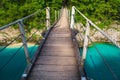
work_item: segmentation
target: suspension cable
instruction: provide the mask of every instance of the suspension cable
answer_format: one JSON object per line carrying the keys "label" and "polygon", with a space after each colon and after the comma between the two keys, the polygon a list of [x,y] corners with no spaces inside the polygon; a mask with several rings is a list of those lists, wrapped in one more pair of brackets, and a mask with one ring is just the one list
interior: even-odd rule
{"label": "suspension cable", "polygon": [[[80,32],[78,33],[79,39],[83,41],[84,40],[84,37],[82,36],[81,31],[78,29],[78,26],[76,26],[76,29]],[[75,24],[77,20],[76,20],[76,18],[75,18]],[[80,38],[80,37],[82,37]],[[80,26],[80,25],[79,25]],[[80,33],[80,34],[79,33]],[[81,39],[82,38],[82,39]]]}
{"label": "suspension cable", "polygon": [[14,58],[23,46],[22,44],[19,49],[13,54],[15,55],[12,55],[8,61],[9,62],[7,62],[0,68],[0,72],[3,68],[5,68],[6,65]]}
{"label": "suspension cable", "polygon": [[12,25],[17,24],[19,21],[24,20],[33,16],[38,13],[43,11],[45,8],[41,10],[40,9],[32,14],[31,14],[27,16],[17,20],[8,24],[1,27],[0,30],[2,30],[11,26]]}
{"label": "suspension cable", "polygon": [[0,52],[1,52],[5,49],[15,41],[22,35],[20,34],[15,38],[13,39],[15,40],[13,40],[4,47],[1,49],[0,48]]}
{"label": "suspension cable", "polygon": [[103,31],[96,25],[89,19],[83,14],[74,6],[74,8],[83,18],[84,16],[85,21],[86,20],[97,30],[110,41],[116,46],[119,48],[120,48],[120,47],[115,40],[111,39],[111,37],[110,37]]}
{"label": "suspension cable", "polygon": [[27,42],[32,38],[34,34],[38,32],[40,30],[36,30],[27,40]]}
{"label": "suspension cable", "polygon": [[[18,69],[17,70],[19,70],[19,68],[23,66],[23,63],[25,63],[26,59],[25,57],[24,59],[21,63]],[[32,52],[36,45],[37,45],[38,41],[35,42],[37,43],[35,43],[33,48],[32,49],[29,54],[32,55]],[[14,78],[18,75],[16,74]]]}
{"label": "suspension cable", "polygon": [[[100,74],[99,71],[97,70],[97,66],[95,65],[94,59],[93,59],[91,54],[88,54],[95,69],[95,72],[97,73],[95,74],[96,76],[99,75],[100,76]],[[102,80],[102,79],[99,79]],[[96,74],[98,74],[96,75]],[[102,78],[100,77],[100,78]]]}
{"label": "suspension cable", "polygon": [[[118,80],[119,80],[117,76],[109,65],[99,50],[96,46],[95,44],[94,46],[97,52],[100,56],[107,67],[112,74],[115,79]],[[94,43],[90,37],[88,36],[87,36],[91,42],[92,43]]]}

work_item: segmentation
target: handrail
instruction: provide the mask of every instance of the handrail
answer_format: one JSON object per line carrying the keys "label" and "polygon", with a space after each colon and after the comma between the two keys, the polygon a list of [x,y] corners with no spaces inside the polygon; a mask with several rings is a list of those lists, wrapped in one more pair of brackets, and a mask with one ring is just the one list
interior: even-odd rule
{"label": "handrail", "polygon": [[[24,25],[23,20],[27,19],[35,15],[36,14],[37,14],[45,9],[39,10],[41,9],[38,10],[35,12],[34,13],[22,18],[10,23],[1,27],[0,30],[6,29],[7,28],[12,26],[10,25],[18,24],[21,37],[24,48],[24,50],[26,58],[27,63],[30,64],[30,58],[28,50],[27,42],[25,34]],[[11,44],[13,41],[10,43]],[[7,47],[3,48],[4,49]]]}
{"label": "handrail", "polygon": [[120,47],[115,40],[112,39],[103,31],[96,25],[89,19],[83,14],[74,6],[73,6],[76,11],[84,18],[85,18],[89,23],[90,24],[97,30],[102,34],[108,39],[115,45],[119,48],[120,48]]}
{"label": "handrail", "polygon": [[26,69],[24,71],[23,75],[21,76],[21,80],[26,80],[26,79],[29,75],[30,74],[30,70],[31,70],[35,62],[37,57],[40,53],[40,51],[41,51],[44,44],[47,39],[48,36],[53,27],[56,25],[59,20],[56,20],[58,21],[54,21],[56,22],[52,25],[51,26],[47,31],[48,32],[46,32],[44,37],[40,43],[39,47],[38,48],[35,53],[36,54],[32,57],[31,62],[31,64],[27,65]]}
{"label": "handrail", "polygon": [[34,12],[34,13],[22,18],[8,24],[1,27],[0,26],[0,30],[2,30],[11,26],[12,25],[19,23],[21,21],[31,17],[40,12],[44,10],[44,9],[41,10],[40,8],[38,11]]}
{"label": "handrail", "polygon": [[[38,48],[35,53],[36,54],[32,57],[31,62],[31,64],[27,65],[26,69],[24,71],[23,75],[21,76],[21,80],[26,80],[26,79],[29,75],[32,68],[35,62],[37,57],[40,53],[40,52],[42,49],[44,44],[47,39],[50,32],[53,28],[58,22],[60,19],[60,18],[54,22],[52,26],[51,24],[51,26],[47,31],[44,36],[44,37],[40,43],[39,47]],[[63,12],[63,8],[61,11],[61,15],[59,16],[61,16]]]}

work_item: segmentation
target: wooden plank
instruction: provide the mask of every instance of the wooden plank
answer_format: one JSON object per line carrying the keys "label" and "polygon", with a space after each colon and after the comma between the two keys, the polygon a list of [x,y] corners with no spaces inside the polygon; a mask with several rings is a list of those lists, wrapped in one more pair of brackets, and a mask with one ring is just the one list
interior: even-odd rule
{"label": "wooden plank", "polygon": [[56,72],[54,71],[59,72],[63,72],[66,71],[64,72],[69,71],[74,72],[72,71],[77,72],[78,72],[78,70],[76,66],[75,65],[71,66],[67,66],[55,65],[36,65],[34,69],[32,70],[35,71],[52,71]]}
{"label": "wooden plank", "polygon": [[73,41],[66,41],[68,40],[64,41],[58,41],[52,40],[54,41],[50,40],[48,40],[44,43],[49,44],[49,43],[54,44],[64,44],[65,45],[73,43],[71,42]]}
{"label": "wooden plank", "polygon": [[79,75],[77,73],[73,72],[57,72],[51,71],[53,72],[49,71],[51,72],[47,71],[40,71],[39,73],[33,72],[32,73],[30,78],[27,79],[32,80],[79,80]]}
{"label": "wooden plank", "polygon": [[69,52],[59,51],[61,52],[56,51],[52,51],[46,52],[48,51],[44,51],[39,54],[42,56],[62,56],[66,57],[64,56],[69,57],[73,57],[76,56],[72,53],[74,52]]}
{"label": "wooden plank", "polygon": [[60,43],[56,43],[52,44],[53,43],[46,43],[48,44],[44,44],[44,46],[69,46],[73,47],[73,45],[69,44],[65,44],[65,45]]}
{"label": "wooden plank", "polygon": [[55,38],[60,37],[70,37],[72,35],[70,34],[50,34],[49,37],[57,37]]}
{"label": "wooden plank", "polygon": [[38,56],[38,60],[34,63],[37,65],[39,64],[43,65],[47,64],[45,65],[68,65],[66,66],[71,65],[77,65],[76,62],[75,57],[62,57],[58,56],[60,57],[56,56],[40,56],[39,58]]}
{"label": "wooden plank", "polygon": [[61,45],[57,44],[59,45],[56,44],[55,46],[55,42],[53,46],[52,44],[50,45],[46,44],[42,47],[52,47],[63,48],[61,47],[66,48],[73,48],[73,45],[65,45],[67,44],[63,45],[59,44]]}
{"label": "wooden plank", "polygon": [[64,47],[50,47],[44,46],[46,47],[43,47],[42,51],[49,51],[47,52],[52,51],[59,51],[57,52],[63,51],[68,52],[66,51],[70,52],[74,52],[75,51],[71,48],[69,48],[62,46]]}
{"label": "wooden plank", "polygon": [[50,37],[45,41],[72,41],[71,38],[72,37],[56,37],[58,38],[54,37]]}
{"label": "wooden plank", "polygon": [[71,34],[71,32],[69,28],[69,24],[65,15],[65,13],[60,20],[55,26],[50,33],[41,51],[39,56],[38,56],[33,68],[31,71],[30,76],[29,74],[28,80],[80,80],[77,63],[75,55],[75,52],[73,48],[73,44]]}

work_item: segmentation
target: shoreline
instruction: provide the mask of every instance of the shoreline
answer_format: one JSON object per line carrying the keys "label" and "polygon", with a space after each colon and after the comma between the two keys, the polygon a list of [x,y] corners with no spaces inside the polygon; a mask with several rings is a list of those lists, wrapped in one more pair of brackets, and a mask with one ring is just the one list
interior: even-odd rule
{"label": "shoreline", "polygon": [[[22,43],[17,43],[13,44],[7,47],[8,48],[17,48],[22,46],[24,44]],[[28,43],[27,46],[30,47],[35,45],[35,43]],[[1,47],[2,47],[2,46],[1,45]]]}

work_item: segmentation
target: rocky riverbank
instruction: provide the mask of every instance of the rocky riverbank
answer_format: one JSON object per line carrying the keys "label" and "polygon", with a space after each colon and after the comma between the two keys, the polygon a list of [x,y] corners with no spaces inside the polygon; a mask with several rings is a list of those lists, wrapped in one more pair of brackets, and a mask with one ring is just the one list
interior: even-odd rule
{"label": "rocky riverbank", "polygon": [[[13,40],[17,37],[18,37],[19,34],[20,36],[20,31],[17,29],[15,29],[11,27],[10,27],[8,28],[7,28],[3,30],[0,31],[0,45],[4,45],[9,44],[12,40],[13,42],[11,43],[15,44],[23,42],[22,41],[21,36],[17,39],[14,41]],[[31,42],[29,43],[33,42],[33,43],[42,38],[42,34],[41,36],[42,31],[43,30],[41,30],[37,32],[36,31],[36,29],[32,29],[30,32],[26,32],[27,34],[26,33],[27,39],[32,36],[32,38],[27,42]],[[36,33],[34,35],[32,35],[35,31]]]}
{"label": "rocky riverbank", "polygon": [[[112,24],[108,26],[103,29],[102,30],[109,36],[111,36],[109,37],[115,41],[120,45],[120,24]],[[100,32],[93,28],[91,28],[90,33],[90,37],[93,41],[94,42],[110,42],[107,38],[103,36]],[[82,31],[86,28],[82,27],[84,25],[80,24],[76,24],[75,27],[77,29],[79,29],[80,32],[83,33],[79,38],[79,34],[80,36],[79,32],[76,36],[78,41],[81,39],[81,41],[83,36],[84,37],[84,32]],[[77,28],[77,27],[81,27],[81,28]],[[81,37],[81,36],[82,36],[82,37]]]}

